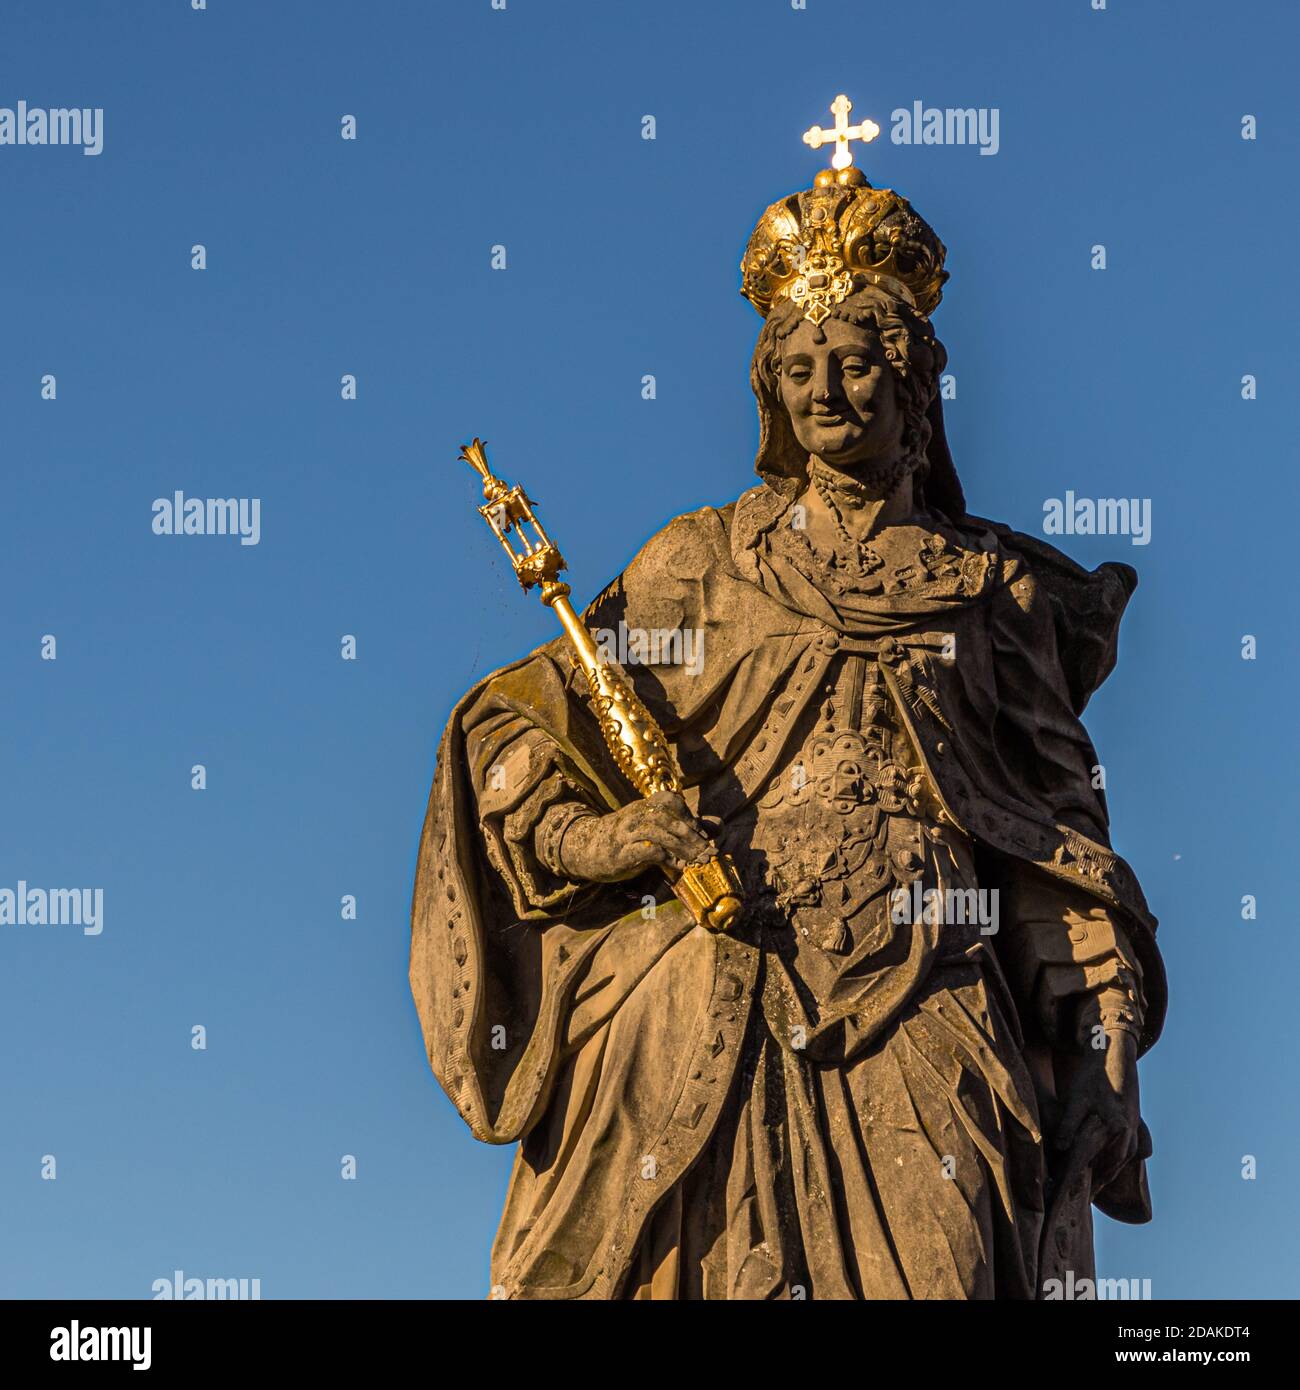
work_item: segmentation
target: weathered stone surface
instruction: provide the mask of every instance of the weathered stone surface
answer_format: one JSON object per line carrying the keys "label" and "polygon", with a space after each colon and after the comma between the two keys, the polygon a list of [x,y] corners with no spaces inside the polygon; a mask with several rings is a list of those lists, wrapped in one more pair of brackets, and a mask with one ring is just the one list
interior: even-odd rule
{"label": "weathered stone surface", "polygon": [[[419,859],[410,974],[434,1071],[479,1139],[520,1145],[491,1269],[494,1293],[507,1298],[1040,1298],[1049,1279],[1092,1275],[1091,1205],[1127,1222],[1150,1219],[1135,1061],[1159,1033],[1166,989],[1151,916],[1133,872],[1113,850],[1081,709],[1114,664],[1117,626],[1136,577],[1122,565],[1086,572],[1050,546],[969,514],[943,435],[937,388],[945,351],[899,287],[860,282],[814,319],[778,295],[761,332],[751,373],[762,422],[758,485],[729,506],[681,516],[653,538],[585,614],[622,651],[637,694],[674,743],[686,790],[638,799],[618,772],[558,641],[484,680],[458,704],[444,736]],[[659,874],[722,848],[732,855],[744,887],[744,914],[725,936],[695,925]]]}

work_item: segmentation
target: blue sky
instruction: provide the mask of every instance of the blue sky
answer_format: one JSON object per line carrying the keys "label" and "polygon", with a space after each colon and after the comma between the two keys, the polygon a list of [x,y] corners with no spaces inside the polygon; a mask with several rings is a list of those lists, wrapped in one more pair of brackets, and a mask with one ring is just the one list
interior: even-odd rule
{"label": "blue sky", "polygon": [[[1101,1272],[1151,1280],[1155,1296],[1296,1296],[1297,1161],[1294,858],[1293,428],[1297,17],[1290,4],[1066,0],[866,6],[859,0],[736,3],[446,0],[442,3],[186,0],[43,4],[11,0],[0,19],[0,105],[102,107],[104,150],[2,146],[0,677],[8,735],[0,749],[0,885],[102,886],[105,930],[0,926],[0,1296],[143,1296],[170,1272],[261,1278],[263,1296],[481,1296],[512,1152],[475,1144],[429,1075],[405,978],[410,884],[436,742],[453,702],[475,677],[551,636],[550,615],[520,596],[481,525],[457,445],[480,433],[503,473],[524,479],[570,559],[576,595],[592,595],[671,514],[729,500],[749,485],[758,430],[746,374],[759,318],[738,294],[737,261],[755,219],[824,162],[798,139],[842,90],[886,131],[858,162],[914,202],[949,245],[952,279],[935,320],[958,385],[947,427],[972,509],[1034,532],[1051,496],[1150,498],[1153,538],[1070,537],[1064,547],[1086,565],[1119,558],[1140,570],[1117,670],[1087,715],[1107,772],[1115,844],[1139,871],[1161,927],[1173,998],[1166,1036],[1142,1067],[1156,1222],[1137,1229],[1098,1219]],[[151,505],[175,493],[261,498],[261,543],[153,534]],[[998,108],[1000,150],[891,144],[889,112],[914,103]],[[358,920],[340,921],[341,895],[356,894]]]}

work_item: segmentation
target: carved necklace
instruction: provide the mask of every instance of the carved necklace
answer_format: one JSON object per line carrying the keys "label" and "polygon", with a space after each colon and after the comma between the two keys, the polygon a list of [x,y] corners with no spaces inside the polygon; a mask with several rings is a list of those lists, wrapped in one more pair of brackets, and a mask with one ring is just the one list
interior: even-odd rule
{"label": "carved necklace", "polygon": [[[899,462],[882,471],[878,479],[873,479],[874,486],[833,472],[814,459],[810,467],[811,481],[829,514],[852,572],[858,576],[868,576],[883,568],[884,562],[868,540],[855,538],[844,523],[842,509],[859,510],[871,500],[887,501],[907,474],[907,464]],[[885,489],[883,497],[871,495],[883,481]]]}

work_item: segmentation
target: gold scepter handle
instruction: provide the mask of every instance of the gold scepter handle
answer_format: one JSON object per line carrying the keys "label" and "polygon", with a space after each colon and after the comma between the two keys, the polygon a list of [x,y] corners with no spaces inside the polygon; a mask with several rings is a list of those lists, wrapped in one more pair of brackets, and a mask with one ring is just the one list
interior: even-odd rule
{"label": "gold scepter handle", "polygon": [[[662,790],[681,792],[684,780],[670,743],[618,664],[601,658],[593,637],[570,601],[570,586],[557,577],[566,567],[562,554],[542,528],[521,485],[510,486],[490,473],[483,441],[476,438],[461,449],[459,458],[474,467],[483,481],[484,505],[478,509],[504,548],[524,591],[539,586],[542,602],[553,609],[568,637],[574,660],[586,676],[592,707],[604,738],[622,774],[646,798]],[[671,885],[696,922],[712,930],[727,931],[741,909],[741,886],[731,856],[720,853],[704,863],[687,866]]]}

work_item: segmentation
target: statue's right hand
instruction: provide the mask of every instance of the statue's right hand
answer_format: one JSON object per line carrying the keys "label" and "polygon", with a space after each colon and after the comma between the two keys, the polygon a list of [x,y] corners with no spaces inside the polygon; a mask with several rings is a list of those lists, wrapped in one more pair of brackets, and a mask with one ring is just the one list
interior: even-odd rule
{"label": "statue's right hand", "polygon": [[680,792],[660,792],[607,814],[578,819],[564,832],[558,856],[566,875],[577,881],[614,882],[631,879],[654,865],[677,871],[689,864],[707,860],[714,852],[714,846],[692,816]]}

